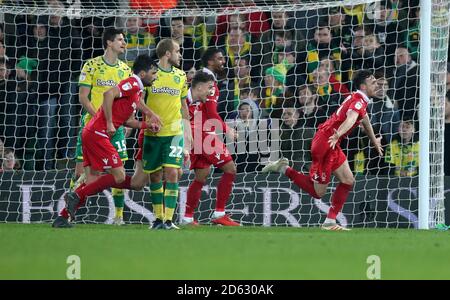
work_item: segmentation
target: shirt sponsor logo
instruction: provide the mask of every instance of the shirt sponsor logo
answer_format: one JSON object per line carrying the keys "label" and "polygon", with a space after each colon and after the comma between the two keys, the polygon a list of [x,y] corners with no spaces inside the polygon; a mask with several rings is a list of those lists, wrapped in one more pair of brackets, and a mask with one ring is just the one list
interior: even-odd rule
{"label": "shirt sponsor logo", "polygon": [[176,96],[180,95],[180,90],[175,89],[167,87],[155,88],[157,87],[152,87],[152,93],[155,94],[168,94],[172,96]]}
{"label": "shirt sponsor logo", "polygon": [[97,79],[97,86],[116,86],[116,82],[113,80],[105,80]]}

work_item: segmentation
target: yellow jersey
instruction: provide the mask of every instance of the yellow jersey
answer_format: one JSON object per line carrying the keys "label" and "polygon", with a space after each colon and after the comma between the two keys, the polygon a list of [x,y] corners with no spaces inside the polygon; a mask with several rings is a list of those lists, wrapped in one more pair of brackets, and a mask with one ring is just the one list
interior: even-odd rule
{"label": "yellow jersey", "polygon": [[183,133],[181,107],[181,101],[185,101],[188,93],[187,80],[185,72],[177,68],[173,67],[170,71],[166,71],[159,68],[157,74],[157,79],[153,82],[152,86],[146,88],[146,103],[149,108],[159,116],[163,124],[161,130],[155,134],[148,130],[144,131],[146,136],[175,136]]}
{"label": "yellow jersey", "polygon": [[[117,85],[121,81],[131,76],[132,75],[130,67],[124,62],[119,60],[115,65],[110,65],[105,61],[103,56],[99,56],[87,61],[84,65],[81,72],[79,80],[79,85],[89,87],[90,89],[89,98],[95,110],[99,109],[103,102],[103,93],[112,87]],[[84,118],[85,124],[93,117],[86,113]]]}
{"label": "yellow jersey", "polygon": [[414,176],[418,174],[419,162],[419,142],[414,142],[406,145],[402,144],[397,140],[393,139],[391,143],[387,147],[385,155],[385,161],[394,165],[395,167],[395,176]]}

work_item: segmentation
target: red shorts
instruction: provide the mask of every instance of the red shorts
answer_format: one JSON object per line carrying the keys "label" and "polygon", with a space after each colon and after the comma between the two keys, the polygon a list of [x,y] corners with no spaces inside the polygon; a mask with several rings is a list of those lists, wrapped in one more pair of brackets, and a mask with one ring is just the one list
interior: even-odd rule
{"label": "red shorts", "polygon": [[138,147],[139,147],[137,152],[135,156],[135,160],[142,160],[143,150],[144,134],[144,130],[141,129],[139,133],[138,140]]}
{"label": "red shorts", "polygon": [[118,153],[114,146],[112,145],[108,136],[102,133],[96,133],[87,129],[83,129],[82,134],[82,147],[84,163],[84,167],[90,166],[93,170],[100,171],[104,171],[108,169],[115,168],[123,166],[122,162]]}
{"label": "red shorts", "polygon": [[336,145],[335,149],[331,149],[328,142],[330,135],[320,131],[318,131],[315,135],[312,141],[311,148],[312,163],[309,174],[311,179],[315,182],[321,184],[328,184],[330,181],[331,173],[342,165],[347,159],[345,155],[339,145]]}
{"label": "red shorts", "polygon": [[225,144],[223,144],[220,140],[216,139],[212,145],[215,150],[213,151],[207,151],[202,148],[202,153],[197,155],[194,151],[197,149],[193,149],[190,154],[190,170],[197,169],[201,169],[208,168],[212,165],[218,168],[233,160],[231,155],[228,150]]}

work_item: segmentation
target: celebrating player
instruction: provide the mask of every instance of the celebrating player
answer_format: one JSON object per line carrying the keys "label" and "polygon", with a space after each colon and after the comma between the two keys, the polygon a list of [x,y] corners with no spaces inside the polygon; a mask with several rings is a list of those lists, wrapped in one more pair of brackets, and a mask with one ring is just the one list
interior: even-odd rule
{"label": "celebrating player", "polygon": [[[147,55],[141,55],[136,58],[133,68],[133,76],[120,82],[117,87],[113,87],[104,93],[104,102],[93,118],[85,127],[82,134],[84,161],[85,173],[90,174],[107,171],[109,174],[98,177],[93,182],[81,185],[73,192],[66,194],[66,210],[53,222],[53,227],[71,227],[67,214],[73,219],[78,208],[85,203],[87,197],[98,193],[107,188],[112,187],[122,189],[138,189],[130,176],[127,176],[118,152],[114,147],[110,139],[123,124],[135,128],[146,128],[149,123],[151,131],[158,131],[161,125],[159,118],[150,109],[146,107],[141,98],[144,86],[149,86],[155,80],[157,71],[156,63]],[[133,117],[137,108],[147,116],[146,122],[139,122]]]}
{"label": "celebrating player", "polygon": [[[215,210],[213,216],[212,223],[227,226],[240,226],[240,224],[232,220],[225,212],[225,205],[231,193],[236,174],[236,166],[227,148],[218,138],[215,131],[218,129],[206,124],[216,123],[233,141],[237,137],[233,128],[229,128],[223,121],[217,112],[217,104],[219,93],[214,72],[218,72],[223,68],[224,58],[222,53],[219,49],[213,48],[209,48],[205,53],[202,60],[206,67],[201,71],[197,72],[193,78],[192,85],[188,99],[190,103],[189,108],[192,130],[194,137],[194,146],[191,150],[191,163],[190,167],[195,173],[195,179],[189,187],[187,193],[186,211],[182,223],[185,225],[191,224],[196,226],[197,222],[193,219],[194,212],[200,200],[202,188],[210,172],[211,165],[221,169],[224,172],[217,186],[217,198]],[[210,84],[211,91],[210,95],[206,99],[202,98],[202,90]]]}
{"label": "celebrating player", "polygon": [[[105,30],[103,34],[103,45],[105,49],[104,55],[88,60],[84,65],[81,72],[79,80],[79,99],[85,111],[81,119],[81,124],[77,141],[76,156],[77,162],[75,172],[75,176],[80,178],[76,184],[72,181],[71,186],[75,188],[83,181],[90,182],[94,179],[88,176],[86,179],[83,172],[82,131],[101,106],[103,99],[103,93],[112,87],[117,85],[120,81],[130,77],[132,74],[130,69],[127,64],[119,60],[118,56],[124,53],[126,49],[126,43],[122,32],[117,29],[111,28]],[[116,134],[111,137],[111,144],[117,149],[120,158],[123,162],[128,159],[125,138],[125,131],[123,127],[116,129]],[[114,223],[118,225],[123,225],[123,220],[124,195],[122,190],[118,189],[112,189],[112,193],[116,209]]]}
{"label": "celebrating player", "polygon": [[354,85],[358,90],[346,99],[327,121],[320,125],[312,141],[311,150],[312,158],[313,162],[310,170],[309,176],[300,173],[289,167],[289,163],[286,158],[282,158],[275,162],[269,164],[263,168],[262,172],[279,172],[284,174],[290,178],[294,183],[307,192],[314,198],[321,198],[325,193],[330,180],[331,172],[335,175],[340,182],[337,186],[331,200],[331,206],[326,219],[321,228],[327,230],[349,230],[336,223],[336,217],[341,210],[354,184],[354,178],[348,163],[347,159],[340,146],[341,141],[356,127],[361,123],[374,146],[380,155],[383,155],[383,150],[381,144],[381,137],[375,137],[366,109],[369,101],[369,97],[373,97],[378,87],[377,82],[372,73],[366,70],[362,70],[357,73],[353,81]]}
{"label": "celebrating player", "polygon": [[[153,210],[156,218],[152,225],[152,229],[179,229],[173,224],[172,220],[178,197],[179,187],[178,188],[179,171],[183,165],[184,155],[187,151],[184,147],[186,142],[187,149],[191,141],[190,126],[183,126],[183,119],[188,123],[189,115],[185,99],[188,91],[186,75],[183,71],[177,68],[180,64],[181,57],[179,44],[171,39],[162,39],[156,47],[156,53],[159,59],[158,69],[158,77],[151,87],[147,88],[146,105],[160,117],[163,125],[160,131],[156,133],[146,130],[144,140],[143,156],[142,160],[144,171],[150,174],[151,180],[150,186]],[[162,181],[164,173],[165,187],[164,189]]]}

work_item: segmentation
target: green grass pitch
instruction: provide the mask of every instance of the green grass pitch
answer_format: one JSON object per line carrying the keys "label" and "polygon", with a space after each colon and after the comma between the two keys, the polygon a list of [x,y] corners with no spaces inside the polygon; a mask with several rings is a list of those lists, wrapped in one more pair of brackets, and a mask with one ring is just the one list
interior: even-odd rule
{"label": "green grass pitch", "polygon": [[202,226],[198,228],[184,228],[178,231],[150,231],[146,226],[130,225],[119,227],[108,225],[79,225],[71,229],[52,229],[49,224],[0,224],[0,279],[66,279],[67,257],[71,255],[79,255],[81,263],[81,279],[276,279],[367,279],[366,273],[369,266],[366,259],[371,255],[379,255],[381,262],[381,279],[450,279],[450,232],[383,229],[355,229],[349,232],[325,232],[315,228],[274,228],[252,227],[231,228]]}

